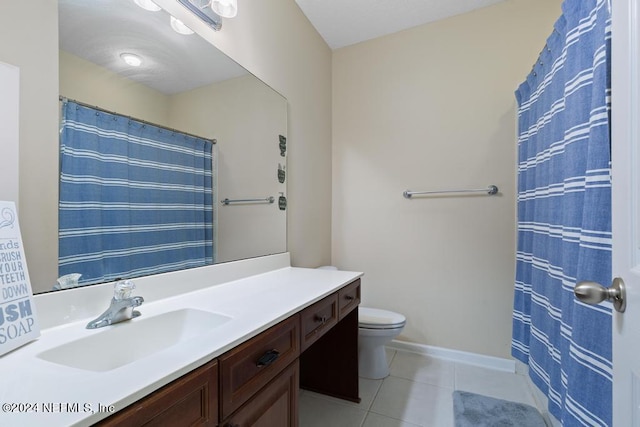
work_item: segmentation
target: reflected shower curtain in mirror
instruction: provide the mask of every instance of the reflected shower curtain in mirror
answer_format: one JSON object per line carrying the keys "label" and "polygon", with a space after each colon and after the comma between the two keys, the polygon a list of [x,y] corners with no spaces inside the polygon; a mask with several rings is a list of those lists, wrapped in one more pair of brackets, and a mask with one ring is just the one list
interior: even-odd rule
{"label": "reflected shower curtain in mirror", "polygon": [[148,124],[123,116],[109,113],[68,101],[63,103],[63,116],[61,134],[59,223],[59,274],[82,273],[80,284],[89,284],[141,276],[206,265],[214,262],[214,201],[213,169],[214,161],[213,142]]}
{"label": "reflected shower curtain in mirror", "polygon": [[518,241],[513,326],[512,355],[528,365],[530,378],[548,396],[550,412],[566,426],[609,426],[612,419],[612,368],[611,303],[591,306],[578,302],[573,295],[573,288],[578,281],[591,280],[606,284],[611,282],[610,84],[610,48],[611,28],[610,5],[606,0],[564,0],[563,13],[531,73],[517,91],[518,112]]}

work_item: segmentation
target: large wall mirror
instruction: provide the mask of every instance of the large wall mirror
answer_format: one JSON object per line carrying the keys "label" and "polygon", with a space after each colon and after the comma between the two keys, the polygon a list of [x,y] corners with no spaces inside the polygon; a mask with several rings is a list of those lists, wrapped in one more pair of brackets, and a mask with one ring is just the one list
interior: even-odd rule
{"label": "large wall mirror", "polygon": [[[74,101],[160,126],[215,141],[213,220],[215,254],[214,263],[257,257],[286,251],[286,148],[287,108],[286,99],[196,34],[180,34],[172,28],[169,14],[163,10],[147,11],[131,0],[59,0],[60,92],[61,99]],[[76,285],[74,278],[57,284],[55,278],[43,288],[34,287],[34,292],[39,293],[67,287],[87,285],[80,276]],[[135,68],[123,60],[123,53],[134,53],[143,63]],[[84,274],[81,267],[75,273]],[[232,203],[222,203],[226,198]]]}

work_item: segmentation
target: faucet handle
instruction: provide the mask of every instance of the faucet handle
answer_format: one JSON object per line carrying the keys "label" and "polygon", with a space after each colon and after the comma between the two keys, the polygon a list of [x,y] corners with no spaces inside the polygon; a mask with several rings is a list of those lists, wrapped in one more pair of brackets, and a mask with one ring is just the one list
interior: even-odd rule
{"label": "faucet handle", "polygon": [[131,293],[135,287],[134,282],[130,280],[118,281],[114,286],[114,300],[122,300],[130,297]]}

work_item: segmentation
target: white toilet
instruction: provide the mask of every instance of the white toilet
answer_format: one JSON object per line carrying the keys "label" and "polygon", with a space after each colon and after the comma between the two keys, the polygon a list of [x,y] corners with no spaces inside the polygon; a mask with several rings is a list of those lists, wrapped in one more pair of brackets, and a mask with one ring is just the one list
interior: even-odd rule
{"label": "white toilet", "polygon": [[358,345],[359,357],[359,376],[371,379],[381,379],[389,376],[389,369],[385,349],[385,345],[400,334],[406,323],[406,319],[403,315],[390,311],[359,306],[359,341]]}
{"label": "white toilet", "polygon": [[[359,376],[371,379],[381,379],[389,376],[389,369],[386,356],[385,345],[400,334],[406,323],[406,318],[402,315],[391,311],[360,306],[358,310],[359,324],[358,350],[359,354]],[[335,266],[323,266],[318,269],[337,270]]]}

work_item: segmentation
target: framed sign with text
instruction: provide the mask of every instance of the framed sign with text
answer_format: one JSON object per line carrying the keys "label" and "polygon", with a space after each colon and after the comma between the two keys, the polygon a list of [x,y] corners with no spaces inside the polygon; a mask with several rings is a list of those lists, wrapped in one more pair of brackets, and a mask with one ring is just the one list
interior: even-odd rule
{"label": "framed sign with text", "polygon": [[41,336],[33,301],[33,297],[15,205],[13,202],[0,201],[0,356]]}

